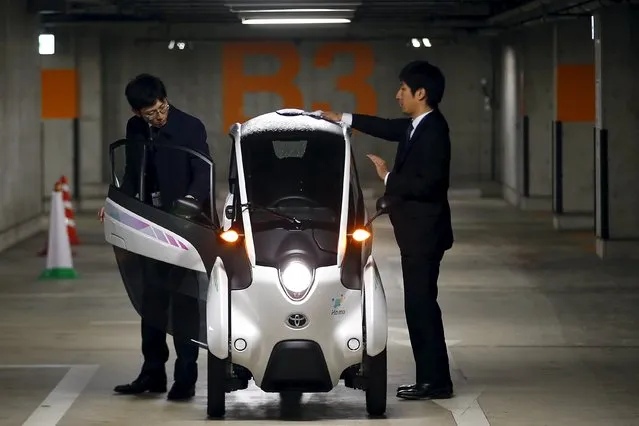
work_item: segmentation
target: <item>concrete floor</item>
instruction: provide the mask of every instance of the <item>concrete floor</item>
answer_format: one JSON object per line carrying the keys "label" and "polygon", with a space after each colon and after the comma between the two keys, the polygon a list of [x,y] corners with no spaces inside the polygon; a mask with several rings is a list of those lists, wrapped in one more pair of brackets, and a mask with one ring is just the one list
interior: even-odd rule
{"label": "concrete floor", "polygon": [[[383,425],[502,426],[535,425],[639,425],[639,308],[639,269],[629,261],[604,262],[595,257],[592,233],[560,233],[553,231],[550,215],[519,212],[500,201],[483,199],[453,201],[456,243],[443,262],[440,286],[440,297],[452,357],[457,397],[447,401],[400,402],[394,396],[396,385],[413,379],[413,365],[403,317],[398,253],[386,217],[376,224],[376,252],[387,293],[390,311],[389,400],[387,419],[373,421],[366,419],[363,392],[341,388],[325,395],[311,395],[304,399],[300,421],[314,420],[337,425],[370,422]],[[82,278],[74,281],[56,282],[36,280],[46,261],[35,254],[44,245],[44,236],[32,239],[0,255],[0,425],[166,424],[205,423],[205,352],[201,352],[199,388],[195,399],[188,403],[168,403],[164,396],[143,398],[113,395],[112,386],[133,380],[140,365],[139,321],[125,294],[109,247],[104,244],[99,223],[93,215],[79,218],[78,225],[83,244],[76,248],[75,264]],[[281,419],[278,398],[253,388],[230,395],[226,422],[236,424],[260,424]],[[166,369],[172,375],[172,358]]]}

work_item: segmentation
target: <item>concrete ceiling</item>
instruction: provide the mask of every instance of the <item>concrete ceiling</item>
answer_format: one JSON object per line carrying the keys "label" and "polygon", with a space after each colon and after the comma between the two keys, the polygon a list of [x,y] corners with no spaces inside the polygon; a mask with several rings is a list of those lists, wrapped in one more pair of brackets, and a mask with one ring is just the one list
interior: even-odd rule
{"label": "concrete ceiling", "polygon": [[[234,37],[239,34],[247,37],[260,36],[266,34],[284,37],[297,37],[315,31],[321,35],[351,38],[390,37],[422,37],[417,32],[478,34],[487,30],[491,32],[541,20],[545,21],[559,17],[582,15],[606,3],[606,0],[365,0],[299,0],[295,1],[247,0],[31,0],[31,8],[41,12],[43,24],[59,26],[80,25],[102,26],[113,29],[124,23],[144,23],[181,28],[198,25],[218,37],[224,34]],[[274,18],[298,17],[309,18],[346,18],[352,21],[347,25],[315,26],[281,25],[277,27],[266,25],[242,25],[242,18]],[[297,9],[288,12],[282,9]]]}
{"label": "concrete ceiling", "polygon": [[[293,15],[299,16],[346,17],[357,23],[373,24],[390,20],[396,22],[426,23],[435,20],[465,19],[482,20],[526,2],[526,0],[360,0],[299,0],[295,1],[245,0],[37,0],[42,10],[48,2],[58,14],[69,19],[95,19],[99,16],[106,18],[153,20],[161,20],[167,22],[239,23],[245,17],[266,16],[281,17]],[[285,9],[328,9],[328,10],[304,13],[301,11],[276,13]]]}

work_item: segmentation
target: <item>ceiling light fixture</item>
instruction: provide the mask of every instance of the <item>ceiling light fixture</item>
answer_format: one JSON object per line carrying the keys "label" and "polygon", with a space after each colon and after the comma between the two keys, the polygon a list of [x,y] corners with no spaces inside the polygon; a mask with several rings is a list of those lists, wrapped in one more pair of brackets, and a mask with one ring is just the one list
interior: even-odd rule
{"label": "ceiling light fixture", "polygon": [[311,13],[324,12],[354,12],[356,9],[347,9],[339,8],[341,9],[323,8],[311,8],[305,9],[300,8],[296,9],[261,9],[239,10],[235,10],[231,9],[231,12],[236,13],[299,13],[303,13],[307,12]]}
{"label": "ceiling light fixture", "polygon": [[52,34],[40,34],[38,39],[39,43],[39,55],[51,55],[55,54],[55,36]]}
{"label": "ceiling light fixture", "polygon": [[351,23],[350,19],[342,18],[271,18],[257,18],[255,19],[242,19],[242,24],[249,25],[269,25],[312,24],[342,24]]}
{"label": "ceiling light fixture", "polygon": [[187,47],[192,48],[191,44],[184,41],[182,41],[170,40],[168,47],[169,50],[172,50],[177,47],[177,49],[182,50],[183,50]]}
{"label": "ceiling light fixture", "polygon": [[432,47],[432,45],[429,39],[427,38],[422,38],[421,41],[417,38],[411,38],[411,43],[414,48],[418,48],[422,46],[423,43],[423,47]]}

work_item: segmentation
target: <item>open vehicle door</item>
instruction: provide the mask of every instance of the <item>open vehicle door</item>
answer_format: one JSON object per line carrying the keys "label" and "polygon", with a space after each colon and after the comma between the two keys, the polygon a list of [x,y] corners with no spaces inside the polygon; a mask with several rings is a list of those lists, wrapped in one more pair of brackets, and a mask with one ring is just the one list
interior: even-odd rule
{"label": "open vehicle door", "polygon": [[[230,285],[238,263],[247,258],[242,244],[226,244],[220,237],[219,220],[215,206],[214,164],[206,155],[184,147],[147,141],[123,139],[110,144],[110,152],[112,179],[105,205],[104,230],[106,241],[113,245],[116,259],[125,288],[134,307],[145,322],[179,338],[192,341],[207,348],[207,295],[211,281],[211,274],[216,262],[222,262]],[[195,201],[183,198],[187,189],[175,188],[176,175],[187,172],[195,162],[201,162],[198,170],[209,170],[209,199]],[[153,153],[153,164],[175,172],[158,176],[159,192],[149,188],[148,173],[140,173],[140,170],[148,170],[149,153]],[[160,204],[154,204],[153,194],[159,193]],[[193,177],[187,175],[186,182]],[[160,188],[171,188],[164,192]]]}

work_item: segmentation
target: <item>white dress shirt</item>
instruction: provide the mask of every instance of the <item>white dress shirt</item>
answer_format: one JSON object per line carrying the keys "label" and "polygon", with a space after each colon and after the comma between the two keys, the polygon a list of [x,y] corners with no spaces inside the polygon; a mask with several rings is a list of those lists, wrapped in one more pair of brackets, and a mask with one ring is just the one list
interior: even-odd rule
{"label": "white dress shirt", "polygon": [[[412,130],[410,134],[409,139],[413,136],[415,130],[419,124],[422,119],[432,111],[432,110],[419,115],[412,120]],[[352,113],[342,113],[342,119],[341,121],[350,126],[352,126]],[[387,180],[390,173],[389,171],[384,178],[384,184],[386,185]]]}

